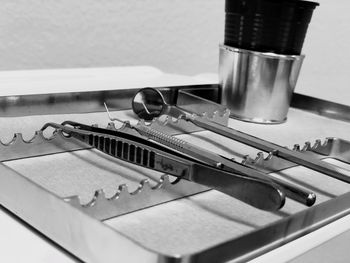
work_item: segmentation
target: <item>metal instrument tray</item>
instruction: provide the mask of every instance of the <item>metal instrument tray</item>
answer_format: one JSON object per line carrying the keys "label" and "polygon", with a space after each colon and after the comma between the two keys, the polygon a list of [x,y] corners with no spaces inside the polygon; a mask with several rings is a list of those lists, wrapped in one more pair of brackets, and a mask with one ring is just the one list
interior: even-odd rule
{"label": "metal instrument tray", "polygon": [[[350,213],[350,185],[298,166],[278,171],[276,175],[314,190],[318,197],[317,204],[310,208],[289,200],[281,211],[275,213],[260,211],[218,192],[187,182],[171,184],[172,178],[120,163],[72,141],[63,141],[59,134],[47,140],[48,135],[37,134],[32,138],[32,132],[48,121],[58,122],[69,119],[90,124],[105,125],[108,121],[103,105],[105,101],[119,118],[134,119],[129,109],[132,96],[136,90],[127,90],[49,94],[0,97],[0,122],[4,128],[0,133],[1,143],[0,204],[60,246],[85,262],[204,262],[242,261],[253,258],[321,227]],[[349,107],[301,95],[295,94],[287,123],[274,126],[251,124],[230,119],[229,125],[238,129],[283,145],[288,145],[331,136],[350,140],[346,132],[350,127],[348,120]],[[190,134],[178,134],[183,138],[210,148],[220,153],[243,160],[246,153],[254,159],[258,150],[204,131]],[[168,103],[196,104],[195,101],[177,102],[179,91],[185,90],[202,97],[218,102],[220,91],[217,84],[195,86],[165,87],[161,89]],[[314,150],[323,150],[322,157],[344,169],[349,169],[349,148],[339,149],[340,145],[323,143],[315,145]],[[13,131],[22,133],[12,138]]]}

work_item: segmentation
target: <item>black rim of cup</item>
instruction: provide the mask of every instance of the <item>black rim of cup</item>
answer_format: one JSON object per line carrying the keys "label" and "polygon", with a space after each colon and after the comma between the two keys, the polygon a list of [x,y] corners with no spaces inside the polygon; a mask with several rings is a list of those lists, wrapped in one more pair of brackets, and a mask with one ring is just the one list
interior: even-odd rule
{"label": "black rim of cup", "polygon": [[226,0],[225,11],[226,9],[225,32],[225,45],[251,50],[263,52],[271,52],[279,54],[294,55],[300,55],[307,29],[314,10],[319,4],[314,2],[307,1],[287,0]]}

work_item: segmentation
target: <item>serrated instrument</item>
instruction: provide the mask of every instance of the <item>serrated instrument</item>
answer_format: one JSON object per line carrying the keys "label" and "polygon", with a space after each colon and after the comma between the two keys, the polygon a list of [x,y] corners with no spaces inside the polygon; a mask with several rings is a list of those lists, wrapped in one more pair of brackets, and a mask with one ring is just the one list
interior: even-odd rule
{"label": "serrated instrument", "polygon": [[41,130],[45,130],[48,127],[52,127],[61,131],[69,138],[74,138],[91,146],[115,158],[147,168],[162,172],[184,179],[210,187],[242,201],[250,205],[263,210],[275,211],[283,207],[285,200],[285,196],[283,190],[276,184],[270,181],[250,176],[246,176],[209,166],[193,158],[175,151],[170,148],[143,138],[130,134],[107,129],[104,129],[71,122],[67,122],[62,124],[50,123],[45,124]]}
{"label": "serrated instrument", "polygon": [[339,169],[336,167],[319,160],[311,156],[299,151],[294,151],[287,148],[262,139],[219,124],[214,123],[207,119],[195,116],[190,116],[190,121],[198,126],[242,143],[248,145],[266,152],[269,152],[273,155],[289,161],[303,166],[327,175],[347,183],[350,183],[350,172],[343,169]]}
{"label": "serrated instrument", "polygon": [[[334,166],[328,164],[313,157],[300,152],[291,150],[287,148],[248,134],[242,132],[226,126],[213,122],[209,118],[193,114],[189,114],[177,107],[166,103],[162,95],[158,90],[150,88],[145,88],[140,90],[134,97],[132,105],[134,111],[139,117],[148,119],[156,117],[162,114],[166,114],[175,118],[180,118],[190,122],[204,129],[221,135],[234,140],[261,150],[272,154],[273,155],[289,161],[303,166],[327,175],[347,183],[350,183],[350,171],[341,170]],[[193,95],[186,93],[185,96],[193,96]]]}
{"label": "serrated instrument", "polygon": [[[314,204],[316,200],[316,196],[314,193],[300,187],[279,179],[235,161],[209,151],[185,141],[154,129],[147,125],[144,121],[139,121],[136,125],[132,126],[129,124],[124,125],[124,130],[128,130],[128,133],[138,134],[154,141],[161,145],[167,147],[179,155],[185,155],[190,158],[193,158],[201,162],[210,166],[249,177],[254,177],[268,181],[272,181],[282,187],[287,197],[292,199],[305,205],[310,206]],[[89,126],[74,122],[67,121],[62,124],[72,126],[91,131],[93,128]]]}

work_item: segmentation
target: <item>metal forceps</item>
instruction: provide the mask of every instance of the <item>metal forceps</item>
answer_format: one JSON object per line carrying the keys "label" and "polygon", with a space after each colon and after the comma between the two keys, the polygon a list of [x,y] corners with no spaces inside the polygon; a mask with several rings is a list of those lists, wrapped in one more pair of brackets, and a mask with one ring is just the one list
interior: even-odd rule
{"label": "metal forceps", "polygon": [[239,174],[208,165],[198,160],[171,148],[150,140],[142,136],[138,136],[120,131],[93,127],[75,122],[67,121],[61,124],[53,123],[46,123],[41,130],[51,127],[60,130],[65,137],[74,138],[107,154],[115,158],[146,168],[169,174],[179,178],[188,180],[212,188],[242,201],[250,205],[263,210],[271,211],[275,211],[283,207],[285,200],[285,195],[282,188],[277,184],[269,180],[258,178],[252,176]]}

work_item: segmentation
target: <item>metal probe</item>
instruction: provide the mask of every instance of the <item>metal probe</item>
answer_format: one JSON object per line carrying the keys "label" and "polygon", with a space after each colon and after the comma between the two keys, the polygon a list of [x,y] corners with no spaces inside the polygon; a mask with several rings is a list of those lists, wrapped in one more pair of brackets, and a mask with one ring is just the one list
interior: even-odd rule
{"label": "metal probe", "polygon": [[[235,172],[248,177],[254,177],[266,180],[272,181],[283,187],[287,197],[311,207],[316,201],[316,195],[312,192],[307,191],[299,187],[297,187],[289,183],[273,177],[265,173],[239,163],[209,151],[185,141],[167,134],[161,132],[145,125],[140,122],[132,128],[134,128],[142,135],[157,142],[167,146],[177,151],[200,161],[211,166],[231,172]],[[112,118],[106,104],[104,105],[111,121],[115,121],[124,122],[121,120],[116,118]]]}
{"label": "metal probe", "polygon": [[135,113],[141,118],[149,120],[162,114],[165,114],[177,118],[182,118],[204,129],[211,131],[242,143],[264,151],[273,153],[276,156],[330,176],[347,183],[350,183],[350,172],[345,170],[341,170],[337,168],[306,154],[292,150],[239,131],[207,120],[199,116],[191,116],[184,111],[175,106],[168,105],[165,101],[162,95],[158,90],[151,88],[146,88],[140,90],[134,97],[132,104],[132,107]]}

